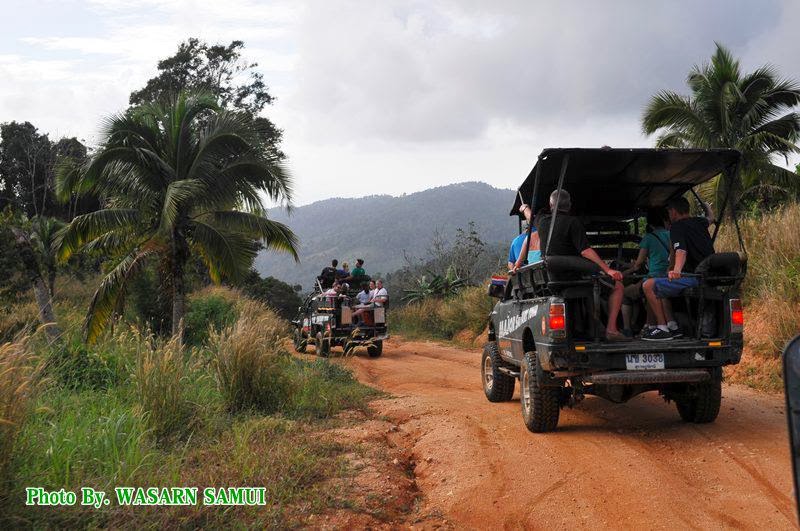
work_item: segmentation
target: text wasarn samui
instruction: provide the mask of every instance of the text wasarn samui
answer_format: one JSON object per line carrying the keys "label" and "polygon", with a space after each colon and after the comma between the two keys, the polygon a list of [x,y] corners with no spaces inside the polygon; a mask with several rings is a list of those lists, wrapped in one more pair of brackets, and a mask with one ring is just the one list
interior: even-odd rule
{"label": "text wasarn samui", "polygon": [[[266,487],[228,487],[222,488],[208,487],[201,489],[197,487],[115,487],[114,492],[117,505],[138,506],[180,506],[184,505],[231,506],[266,505]],[[63,489],[51,491],[36,487],[27,487],[26,492],[26,505],[44,506],[65,505],[78,505],[100,507],[113,503],[106,492],[88,487],[81,488],[76,492]]]}

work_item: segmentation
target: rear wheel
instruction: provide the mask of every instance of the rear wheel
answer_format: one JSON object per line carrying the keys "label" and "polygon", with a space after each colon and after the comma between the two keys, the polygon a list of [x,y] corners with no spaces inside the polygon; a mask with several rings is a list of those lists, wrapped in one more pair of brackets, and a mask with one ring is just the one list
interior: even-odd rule
{"label": "rear wheel", "polygon": [[296,328],[293,335],[293,342],[295,350],[299,353],[303,353],[306,351],[307,341],[300,329]]}
{"label": "rear wheel", "polygon": [[485,345],[483,350],[481,375],[486,398],[491,402],[500,402],[512,400],[515,384],[515,378],[498,370],[503,366],[496,343],[490,342]]}
{"label": "rear wheel", "polygon": [[330,353],[330,339],[324,337],[322,332],[318,332],[316,335],[316,351],[317,355],[324,357],[328,357]]}
{"label": "rear wheel", "polygon": [[520,368],[521,404],[523,419],[527,428],[531,431],[536,433],[552,431],[557,427],[560,410],[560,399],[562,390],[562,386],[543,386],[537,369],[538,361],[535,352],[527,352]]}
{"label": "rear wheel", "polygon": [[711,381],[701,384],[694,384],[692,388],[687,390],[686,396],[676,399],[676,405],[679,413],[682,419],[687,422],[698,423],[709,423],[714,421],[717,417],[719,413],[721,402],[721,379],[722,372],[720,368],[716,368],[712,370]]}
{"label": "rear wheel", "polygon": [[367,350],[369,357],[376,358],[381,356],[383,343],[382,341],[374,341],[367,346]]}

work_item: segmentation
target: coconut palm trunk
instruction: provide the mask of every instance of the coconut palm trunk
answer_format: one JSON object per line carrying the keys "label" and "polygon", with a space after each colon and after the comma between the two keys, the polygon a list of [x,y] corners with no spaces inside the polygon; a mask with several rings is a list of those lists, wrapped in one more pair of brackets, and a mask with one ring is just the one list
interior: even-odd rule
{"label": "coconut palm trunk", "polygon": [[21,257],[29,277],[39,312],[39,319],[50,342],[57,341],[62,333],[58,325],[53,307],[51,292],[42,274],[32,248],[29,236],[22,229],[12,226],[11,230],[15,237]]}
{"label": "coconut palm trunk", "polygon": [[172,299],[172,336],[181,344],[184,335],[185,293],[184,274],[185,270],[186,254],[184,250],[186,242],[182,242],[180,236],[177,232],[173,235],[172,242],[172,261],[171,265]]}

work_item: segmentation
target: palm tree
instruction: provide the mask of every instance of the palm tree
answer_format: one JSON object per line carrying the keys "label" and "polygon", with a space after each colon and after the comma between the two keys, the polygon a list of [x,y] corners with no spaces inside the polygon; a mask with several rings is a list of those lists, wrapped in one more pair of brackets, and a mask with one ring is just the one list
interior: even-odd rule
{"label": "palm tree", "polygon": [[68,199],[71,193],[92,193],[105,200],[104,209],[76,217],[59,236],[58,257],[62,262],[78,249],[93,252],[112,258],[108,271],[91,301],[85,324],[86,339],[93,341],[122,306],[128,281],[148,262],[155,262],[168,284],[172,299],[172,335],[182,338],[185,297],[184,270],[189,257],[196,256],[204,262],[213,281],[236,277],[247,272],[261,244],[270,249],[288,252],[297,260],[296,237],[286,225],[267,219],[260,194],[288,205],[291,198],[290,180],[286,171],[264,148],[259,131],[252,118],[244,114],[222,110],[208,93],[182,92],[168,104],[148,104],[109,118],[104,126],[102,146],[80,171],[70,171],[68,167],[58,175],[57,191],[62,199]]}
{"label": "palm tree", "polygon": [[788,161],[788,154],[798,152],[797,141],[800,134],[800,115],[789,110],[800,102],[800,86],[793,80],[781,79],[773,67],[765,66],[743,75],[739,63],[726,48],[716,43],[716,50],[709,64],[693,67],[686,80],[692,94],[686,96],[670,91],[663,91],[652,97],[644,112],[642,123],[644,133],[649,135],[659,132],[656,142],[657,147],[734,148],[742,152],[741,172],[738,181],[730,182],[725,175],[714,182],[714,192],[719,202],[724,189],[731,188],[733,206],[737,204],[743,195],[778,189],[790,193],[796,192],[800,186],[797,174],[774,164],[773,157],[778,154]]}

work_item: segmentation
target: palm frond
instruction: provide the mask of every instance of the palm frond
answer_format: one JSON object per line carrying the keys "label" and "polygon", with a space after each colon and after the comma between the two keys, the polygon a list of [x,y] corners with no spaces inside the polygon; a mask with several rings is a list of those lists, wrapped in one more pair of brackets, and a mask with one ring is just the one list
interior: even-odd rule
{"label": "palm frond", "polygon": [[235,211],[219,211],[210,213],[214,225],[221,227],[229,231],[242,233],[262,241],[267,248],[280,251],[286,252],[292,255],[295,261],[299,261],[297,249],[299,242],[296,236],[289,227],[283,224],[252,213]]}
{"label": "palm frond", "polygon": [[95,293],[90,304],[84,326],[85,335],[88,342],[93,343],[106,327],[116,308],[121,307],[121,300],[125,295],[128,282],[132,276],[142,268],[147,257],[153,255],[153,251],[145,251],[137,249],[123,257],[116,265],[104,278]]}
{"label": "palm frond", "polygon": [[58,233],[54,240],[54,246],[57,250],[57,259],[63,263],[72,255],[87,243],[106,233],[123,229],[132,229],[139,221],[139,211],[135,209],[104,209],[78,216]]}
{"label": "palm frond", "polygon": [[237,278],[248,271],[257,253],[257,249],[252,239],[240,233],[232,232],[195,220],[190,223],[191,230],[189,240],[193,245],[200,250],[204,260],[209,267],[209,272],[215,282],[219,283],[222,275],[228,278]]}

